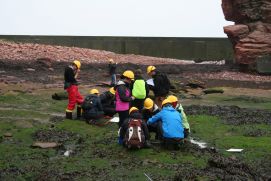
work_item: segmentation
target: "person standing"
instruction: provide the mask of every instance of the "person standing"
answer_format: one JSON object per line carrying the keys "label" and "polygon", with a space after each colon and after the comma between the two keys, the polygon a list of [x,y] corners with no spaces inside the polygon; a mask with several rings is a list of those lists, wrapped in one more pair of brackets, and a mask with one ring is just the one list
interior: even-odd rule
{"label": "person standing", "polygon": [[117,65],[116,61],[115,63],[113,59],[109,59],[109,63],[108,66],[109,70],[109,74],[111,78],[111,86],[113,87],[115,86],[117,82],[116,77],[116,71]]}
{"label": "person standing", "polygon": [[116,100],[116,112],[118,113],[119,117],[119,121],[118,126],[120,127],[125,119],[128,118],[129,114],[130,102],[134,99],[131,95],[130,84],[131,84],[133,79],[134,79],[134,73],[130,70],[125,70],[121,76],[121,80],[119,80],[115,88],[116,90],[115,94]]}
{"label": "person standing", "polygon": [[132,84],[131,88],[132,92],[132,96],[136,98],[132,101],[132,106],[135,107],[137,107],[139,110],[141,112],[143,108],[145,98],[147,97],[149,92],[149,88],[146,82],[143,78],[141,69],[137,69],[135,72],[135,80]]}
{"label": "person standing", "polygon": [[83,98],[80,93],[78,89],[78,85],[77,78],[80,71],[81,65],[80,61],[78,60],[74,60],[72,64],[65,68],[64,77],[65,82],[64,83],[64,89],[67,91],[68,95],[68,105],[66,109],[66,119],[72,119],[72,113],[74,109],[76,104],[77,104],[77,118],[80,118],[81,116],[81,105],[83,101]]}
{"label": "person standing", "polygon": [[147,74],[153,78],[153,86],[150,86],[150,89],[152,89],[154,93],[155,98],[154,101],[158,106],[160,109],[161,107],[162,101],[164,100],[169,93],[170,87],[170,82],[166,74],[159,72],[161,71],[156,70],[156,67],[154,66],[148,66],[147,69]]}

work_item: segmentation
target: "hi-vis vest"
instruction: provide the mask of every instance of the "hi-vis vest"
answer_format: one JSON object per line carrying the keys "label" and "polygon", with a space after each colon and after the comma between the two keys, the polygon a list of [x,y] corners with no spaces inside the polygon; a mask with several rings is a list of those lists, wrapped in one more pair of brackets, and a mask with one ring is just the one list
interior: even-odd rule
{"label": "hi-vis vest", "polygon": [[145,81],[143,80],[136,80],[133,85],[132,95],[136,98],[139,99],[144,99],[146,98],[146,94]]}

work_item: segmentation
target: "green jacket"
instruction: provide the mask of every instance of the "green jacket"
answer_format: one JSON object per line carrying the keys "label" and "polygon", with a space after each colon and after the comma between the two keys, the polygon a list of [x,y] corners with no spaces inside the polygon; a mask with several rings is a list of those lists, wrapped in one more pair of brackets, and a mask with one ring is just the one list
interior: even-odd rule
{"label": "green jacket", "polygon": [[187,117],[181,104],[178,104],[176,107],[176,109],[180,114],[182,118],[182,124],[185,129],[189,129],[189,133],[190,131],[190,125],[189,125]]}

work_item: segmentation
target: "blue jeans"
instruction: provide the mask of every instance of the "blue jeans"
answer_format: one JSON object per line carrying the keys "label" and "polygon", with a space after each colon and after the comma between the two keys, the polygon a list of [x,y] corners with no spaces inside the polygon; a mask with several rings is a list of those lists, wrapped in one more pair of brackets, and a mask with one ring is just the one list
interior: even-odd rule
{"label": "blue jeans", "polygon": [[115,86],[116,84],[116,74],[112,74],[111,77],[111,86]]}

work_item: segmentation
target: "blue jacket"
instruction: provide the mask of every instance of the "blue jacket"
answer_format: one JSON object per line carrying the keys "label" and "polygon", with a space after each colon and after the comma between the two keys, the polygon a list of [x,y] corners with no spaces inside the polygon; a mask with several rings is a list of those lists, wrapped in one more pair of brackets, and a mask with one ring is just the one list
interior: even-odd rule
{"label": "blue jacket", "polygon": [[182,124],[182,119],[178,111],[177,111],[171,106],[165,106],[160,112],[156,114],[148,120],[147,124],[151,124],[156,122],[160,120],[162,120],[162,122],[163,136],[166,138],[184,138],[183,130],[184,131]]}

